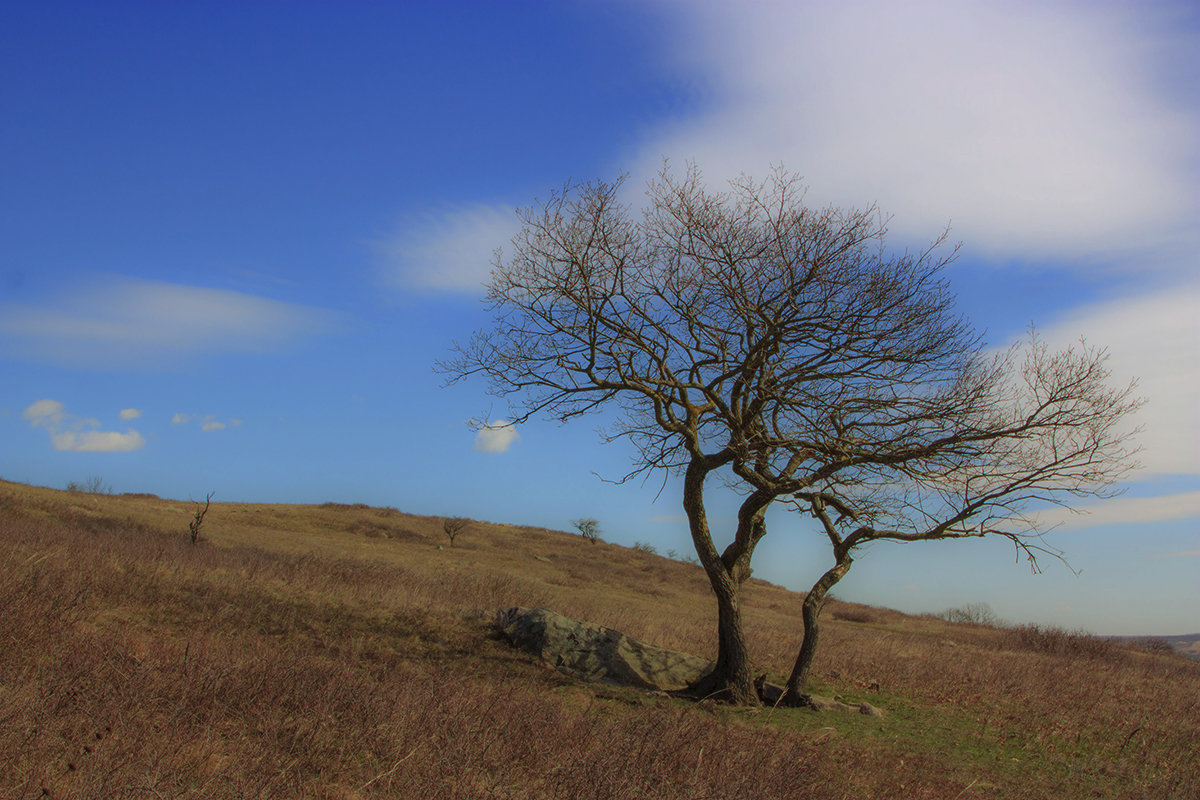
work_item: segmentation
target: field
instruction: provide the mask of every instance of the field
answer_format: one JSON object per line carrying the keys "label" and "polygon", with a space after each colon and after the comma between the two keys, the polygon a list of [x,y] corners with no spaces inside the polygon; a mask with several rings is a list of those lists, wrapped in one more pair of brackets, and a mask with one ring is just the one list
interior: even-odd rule
{"label": "field", "polygon": [[[496,638],[492,621],[499,607],[544,606],[666,647],[711,656],[715,647],[711,596],[700,567],[560,532],[475,522],[449,546],[439,519],[410,516],[396,510],[332,504],[301,506],[213,503],[194,547],[187,533],[195,504],[152,497],[56,491],[0,481],[0,796],[4,798],[700,798],[1198,798],[1200,790],[1200,663],[1063,631],[958,624],[846,603],[830,603],[816,670],[820,691],[883,708],[885,718],[781,709],[737,709],[577,681],[532,662]],[[745,602],[755,662],[777,682],[785,676],[798,643],[800,595],[753,581]]]}

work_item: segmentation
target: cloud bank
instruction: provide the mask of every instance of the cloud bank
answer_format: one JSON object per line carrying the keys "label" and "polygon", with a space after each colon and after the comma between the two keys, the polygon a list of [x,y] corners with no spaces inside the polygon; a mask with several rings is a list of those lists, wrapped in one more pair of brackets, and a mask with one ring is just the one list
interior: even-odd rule
{"label": "cloud bank", "polygon": [[179,363],[179,359],[211,352],[264,353],[276,351],[301,338],[328,332],[335,326],[332,312],[231,291],[118,277],[111,277],[76,286],[38,305],[10,304],[0,306],[0,354],[88,368],[135,367]]}
{"label": "cloud bank", "polygon": [[897,216],[892,230],[924,242],[952,220],[956,236],[1001,258],[1093,256],[1107,260],[1116,254],[1196,240],[1198,111],[1180,70],[1196,72],[1190,51],[1200,44],[1175,32],[1176,5],[1063,2],[962,2],[863,0],[857,2],[727,3],[674,4],[683,33],[671,43],[681,71],[706,77],[712,91],[703,112],[664,128],[642,145],[635,185],[657,170],[663,157],[696,161],[712,183],[746,172],[761,177],[774,162],[806,176],[816,201],[858,206],[876,201]]}
{"label": "cloud bank", "polygon": [[35,428],[41,428],[47,431],[56,450],[75,452],[128,452],[142,449],[146,445],[143,436],[132,428],[124,433],[95,430],[102,424],[97,420],[68,413],[63,403],[49,399],[44,399],[35,402],[25,409],[21,416]]}

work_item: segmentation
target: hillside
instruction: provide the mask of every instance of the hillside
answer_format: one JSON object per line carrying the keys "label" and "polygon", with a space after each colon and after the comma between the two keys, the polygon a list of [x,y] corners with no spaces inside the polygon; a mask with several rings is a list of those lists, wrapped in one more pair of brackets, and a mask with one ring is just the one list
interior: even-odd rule
{"label": "hillside", "polygon": [[[661,646],[711,656],[715,648],[710,593],[697,566],[561,532],[474,522],[449,547],[439,520],[363,506],[213,503],[195,547],[186,535],[194,504],[151,497],[72,493],[0,482],[0,609],[0,751],[0,798],[109,798],[797,798],[1193,798],[1200,795],[1200,664],[1066,632],[962,625],[842,602],[831,603],[816,669],[821,691],[884,708],[884,719],[780,709],[735,709],[577,681],[536,664],[496,639],[491,622],[499,607],[546,606]],[[746,591],[746,614],[755,660],[775,680],[786,674],[798,643],[800,595],[755,580]]]}

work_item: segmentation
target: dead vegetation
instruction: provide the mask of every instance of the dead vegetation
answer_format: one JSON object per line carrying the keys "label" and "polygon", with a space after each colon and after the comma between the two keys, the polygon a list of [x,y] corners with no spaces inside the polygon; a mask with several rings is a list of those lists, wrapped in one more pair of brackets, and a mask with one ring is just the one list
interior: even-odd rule
{"label": "dead vegetation", "polygon": [[[1049,797],[1193,798],[1199,793],[1200,664],[1055,630],[958,625],[835,601],[815,676],[824,691],[885,708],[883,720],[784,709],[740,711],[575,682],[532,664],[492,638],[488,622],[497,607],[545,605],[667,647],[712,655],[711,597],[698,567],[573,535],[477,522],[455,548],[440,549],[443,521],[361,506],[277,506],[212,503],[199,547],[177,532],[193,511],[189,504],[150,497],[81,495],[0,482],[0,739],[0,798],[386,798],[632,798],[785,797],[1026,798]],[[745,608],[756,666],[776,678],[787,671],[798,637],[801,596],[752,580]],[[369,535],[371,530],[404,531],[404,536]]]}

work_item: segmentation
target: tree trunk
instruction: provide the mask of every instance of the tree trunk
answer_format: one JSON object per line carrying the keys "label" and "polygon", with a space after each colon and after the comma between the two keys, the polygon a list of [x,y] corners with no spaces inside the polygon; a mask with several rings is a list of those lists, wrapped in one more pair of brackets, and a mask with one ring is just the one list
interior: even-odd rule
{"label": "tree trunk", "polygon": [[708,576],[718,604],[718,656],[713,670],[690,687],[691,692],[700,697],[710,697],[741,705],[757,705],[759,700],[753,681],[739,603],[741,584],[749,572],[747,554],[729,566],[716,551],[707,522],[703,499],[703,487],[708,471],[727,460],[727,456],[709,459],[693,458],[685,473],[683,500],[694,545]]}
{"label": "tree trunk", "polygon": [[786,691],[781,701],[782,705],[794,707],[809,705],[809,698],[806,690],[820,635],[819,618],[829,591],[849,570],[852,560],[848,555],[842,555],[837,564],[823,575],[814,585],[806,597],[802,607],[803,637],[798,656],[786,686]]}
{"label": "tree trunk", "polygon": [[689,691],[699,697],[718,699],[738,705],[757,705],[759,700],[750,665],[750,660],[743,627],[739,602],[740,582],[727,575],[720,579],[713,579],[710,574],[710,581],[717,596],[718,608],[718,655],[714,669],[691,687]]}

